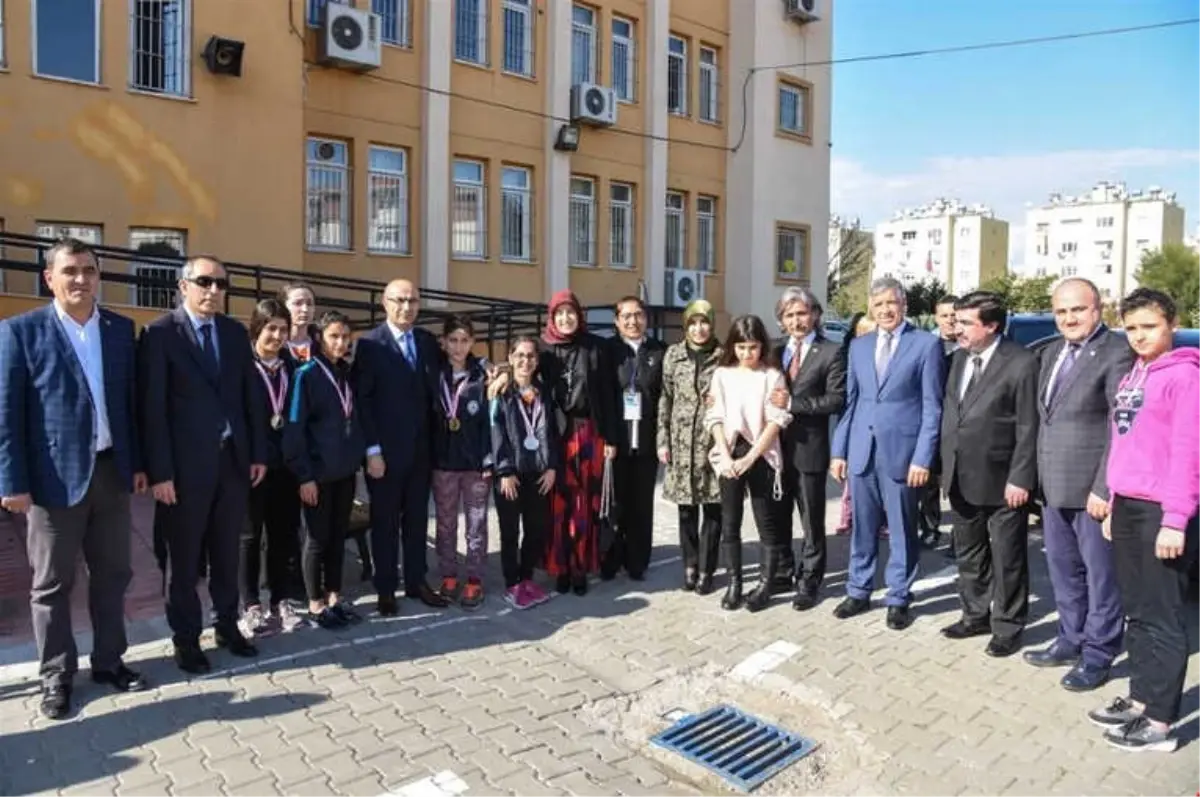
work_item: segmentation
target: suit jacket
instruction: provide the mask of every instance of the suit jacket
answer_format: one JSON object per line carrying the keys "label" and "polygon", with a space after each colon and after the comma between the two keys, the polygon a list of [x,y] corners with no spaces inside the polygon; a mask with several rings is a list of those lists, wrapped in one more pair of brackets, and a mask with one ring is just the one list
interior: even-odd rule
{"label": "suit jacket", "polygon": [[1033,492],[1037,486],[1036,451],[1038,419],[1037,406],[1037,359],[1032,353],[1012,341],[1001,339],[981,377],[960,401],[960,391],[971,354],[963,348],[954,353],[947,382],[942,422],[941,453],[943,468],[943,487],[948,493],[955,482],[962,497],[972,505],[988,507],[1003,506],[1005,486],[1010,484]]}
{"label": "suit jacket", "polygon": [[[789,466],[802,473],[823,473],[828,469],[830,457],[830,417],[843,411],[846,395],[846,365],[840,347],[818,333],[800,364],[800,370],[795,381],[789,382],[790,405],[793,421],[783,432],[784,457]],[[774,360],[782,364],[789,337],[776,341],[774,348]],[[789,369],[783,368],[785,376]]]}
{"label": "suit jacket", "polygon": [[[34,504],[47,508],[66,508],[80,503],[86,495],[95,466],[95,417],[92,397],[83,368],[52,303],[0,322],[0,496],[30,494]],[[138,429],[135,420],[135,328],[132,320],[102,308],[98,309],[106,410],[113,443],[113,457],[122,478],[132,491],[132,475],[141,469]]]}
{"label": "suit jacket", "polygon": [[440,365],[440,350],[436,337],[424,328],[413,328],[417,360],[415,368],[409,365],[389,325],[385,322],[359,338],[356,344],[353,369],[357,401],[360,405],[362,425],[368,449],[380,446],[388,474],[400,476],[414,466],[427,471],[432,468],[432,435]]}
{"label": "suit jacket", "polygon": [[847,370],[847,404],[834,435],[832,457],[847,459],[851,473],[864,474],[872,462],[894,481],[905,481],[910,465],[932,469],[938,447],[945,377],[943,350],[938,337],[905,323],[887,370],[881,381],[876,377],[875,360],[877,337],[875,333],[857,337],[851,342]]}
{"label": "suit jacket", "polygon": [[1057,390],[1053,403],[1047,406],[1045,400],[1056,363],[1066,344],[1065,338],[1055,341],[1042,350],[1037,392],[1040,423],[1037,444],[1037,465],[1042,495],[1047,505],[1056,508],[1085,508],[1089,492],[1108,500],[1106,473],[1110,438],[1109,415],[1119,382],[1132,368],[1134,353],[1124,338],[1102,327],[1081,349],[1074,366]]}
{"label": "suit jacket", "polygon": [[228,423],[235,460],[248,476],[250,464],[266,464],[267,457],[266,430],[268,421],[257,383],[259,379],[247,330],[239,322],[221,314],[213,318],[220,364],[216,372],[207,364],[191,320],[181,307],[145,326],[139,349],[139,388],[145,463],[151,485],[173,480],[177,490],[188,490],[191,486],[210,484],[218,472],[222,436]]}
{"label": "suit jacket", "polygon": [[637,456],[656,457],[656,443],[658,420],[658,406],[662,391],[662,370],[666,347],[661,341],[653,338],[644,338],[636,354],[623,338],[616,336],[608,341],[610,349],[610,360],[615,370],[615,388],[619,391],[616,406],[616,410],[621,431],[615,443],[621,456],[632,456],[631,434],[634,423],[624,420],[624,395],[629,389],[631,381],[635,375],[635,356],[636,360],[636,391],[641,397],[641,420],[637,423],[638,439]]}

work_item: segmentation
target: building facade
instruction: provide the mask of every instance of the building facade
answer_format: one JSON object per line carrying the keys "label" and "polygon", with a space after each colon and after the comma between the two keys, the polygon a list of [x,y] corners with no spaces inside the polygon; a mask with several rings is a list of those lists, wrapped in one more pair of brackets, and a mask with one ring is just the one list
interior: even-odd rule
{"label": "building facade", "polygon": [[[54,236],[69,233],[108,245],[187,253],[209,252],[233,261],[372,280],[408,277],[428,288],[534,301],[569,286],[591,305],[641,291],[654,304],[679,305],[700,294],[728,313],[768,311],[781,285],[801,283],[825,292],[825,252],[811,240],[829,216],[830,77],[828,62],[831,51],[832,0],[818,0],[813,13],[761,0],[345,0],[290,0],[283,4],[232,0],[0,0],[0,219],[8,232]],[[160,304],[161,293],[106,287],[106,303]],[[4,289],[12,294],[33,290],[31,275],[9,273]]]}
{"label": "building facade", "polygon": [[1023,272],[1026,276],[1085,277],[1097,284],[1105,298],[1118,299],[1137,287],[1135,275],[1144,253],[1160,249],[1166,244],[1183,242],[1186,215],[1173,194],[1153,186],[1146,191],[1129,192],[1124,184],[1100,181],[1088,192],[1078,197],[1052,193],[1047,204],[1028,210],[1026,220],[1027,239]]}
{"label": "building facade", "polygon": [[977,289],[988,280],[1008,273],[1009,222],[996,218],[990,209],[982,205],[968,206],[956,200],[938,199],[930,204],[897,212],[892,219],[878,224],[874,232],[876,252],[875,276],[892,276],[908,285],[936,278],[952,293],[961,294]]}

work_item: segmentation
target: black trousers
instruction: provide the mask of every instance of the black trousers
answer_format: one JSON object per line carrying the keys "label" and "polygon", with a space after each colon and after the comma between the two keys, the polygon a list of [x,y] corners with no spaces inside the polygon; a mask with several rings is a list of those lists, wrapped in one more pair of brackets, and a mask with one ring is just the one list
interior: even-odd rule
{"label": "black trousers", "polygon": [[532,577],[534,569],[544,551],[550,522],[550,495],[540,495],[538,485],[540,474],[527,474],[519,477],[517,499],[511,500],[505,498],[497,487],[495,491],[495,501],[500,531],[501,553],[501,564],[506,588],[510,588]]}
{"label": "black trousers", "polygon": [[304,506],[305,532],[303,551],[303,571],[305,586],[310,601],[323,601],[330,592],[341,592],[345,551],[345,544],[355,492],[356,481],[354,475],[343,479],[319,484],[318,500],[315,506]]}
{"label": "black trousers", "polygon": [[296,479],[290,471],[281,467],[270,469],[258,486],[252,488],[249,497],[249,524],[243,527],[240,545],[241,594],[243,606],[260,605],[260,586],[265,558],[266,584],[272,606],[276,606],[284,599],[303,597],[299,563],[300,546],[299,542],[301,507]]}
{"label": "black trousers", "polygon": [[1117,576],[1123,610],[1127,618],[1125,641],[1131,674],[1130,698],[1145,705],[1145,715],[1156,722],[1173,723],[1179,718],[1181,697],[1184,685],[1188,654],[1185,613],[1189,568],[1197,553],[1197,539],[1195,517],[1185,537],[1184,556],[1171,560],[1158,559],[1155,553],[1156,539],[1162,523],[1162,509],[1160,504],[1118,496],[1113,501],[1111,531]]}
{"label": "black trousers", "polygon": [[[764,552],[779,558],[788,547],[787,532],[780,520],[782,501],[774,499],[775,472],[764,458],[760,457],[747,472],[734,479],[720,478],[722,505],[722,538],[732,576],[740,576],[742,539],[741,530],[744,512],[744,499],[748,491],[761,546]],[[749,444],[739,438],[732,449],[734,460],[744,456],[750,449]]]}
{"label": "black trousers", "polygon": [[953,529],[953,540],[959,574],[958,583],[964,620],[973,623],[990,621],[993,634],[1002,638],[1021,632],[1027,622],[1029,599],[1028,534],[1028,505],[1015,510],[1006,507],[981,507],[970,504],[962,497],[955,482],[951,487],[950,500],[957,517]]}
{"label": "black trousers", "polygon": [[386,470],[384,479],[366,479],[370,495],[371,551],[374,562],[374,586],[379,596],[394,596],[398,586],[398,568],[403,553],[403,572],[406,595],[415,596],[425,581],[428,570],[427,547],[429,504],[431,494],[432,472],[427,462],[413,465],[403,471]]}
{"label": "black trousers", "polygon": [[931,475],[929,482],[924,489],[920,499],[918,519],[921,533],[940,531],[941,521],[941,491],[935,476]]}
{"label": "black trousers", "polygon": [[799,561],[794,571],[797,584],[804,589],[817,590],[824,581],[827,565],[826,528],[826,475],[824,471],[817,473],[800,472],[789,467],[784,474],[785,498],[780,509],[781,518],[780,523],[786,526],[787,549],[791,550],[791,506],[793,501],[798,511],[805,536],[800,547]]}
{"label": "black trousers", "polygon": [[659,463],[655,455],[622,456],[613,461],[613,473],[615,508],[617,513],[617,533],[603,563],[604,569],[614,573],[622,567],[629,573],[636,576],[645,573],[651,557],[653,532],[653,514]]}
{"label": "black trousers", "polygon": [[702,575],[713,575],[718,564],[722,525],[722,506],[718,503],[698,505],[678,505],[680,542],[685,568],[695,570]]}

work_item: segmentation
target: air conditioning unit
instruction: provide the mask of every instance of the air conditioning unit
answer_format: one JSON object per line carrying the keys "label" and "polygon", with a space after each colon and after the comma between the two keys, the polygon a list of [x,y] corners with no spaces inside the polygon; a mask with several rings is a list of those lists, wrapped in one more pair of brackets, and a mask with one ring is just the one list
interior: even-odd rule
{"label": "air conditioning unit", "polygon": [[610,127],[617,123],[617,101],[615,92],[612,88],[590,83],[580,83],[571,87],[570,108],[572,122],[581,122],[595,126]]}
{"label": "air conditioning unit", "polygon": [[381,64],[381,39],[380,18],[378,14],[339,3],[326,2],[324,19],[320,32],[320,58],[322,62],[357,70],[377,70]]}
{"label": "air conditioning unit", "polygon": [[783,0],[788,18],[800,24],[805,24],[820,20],[815,12],[816,6],[816,0]]}
{"label": "air conditioning unit", "polygon": [[667,269],[667,295],[670,307],[683,308],[693,300],[704,298],[704,272],[696,270]]}

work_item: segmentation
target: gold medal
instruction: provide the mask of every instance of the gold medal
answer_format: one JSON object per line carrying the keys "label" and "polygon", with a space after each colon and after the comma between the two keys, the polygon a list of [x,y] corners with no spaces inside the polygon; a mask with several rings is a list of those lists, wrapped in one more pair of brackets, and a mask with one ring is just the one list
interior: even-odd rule
{"label": "gold medal", "polygon": [[448,429],[452,432],[456,432],[460,430],[461,426],[461,422],[456,418],[449,418],[448,421]]}
{"label": "gold medal", "polygon": [[281,430],[284,425],[284,417],[280,414],[274,414],[270,421],[271,428],[275,430]]}

